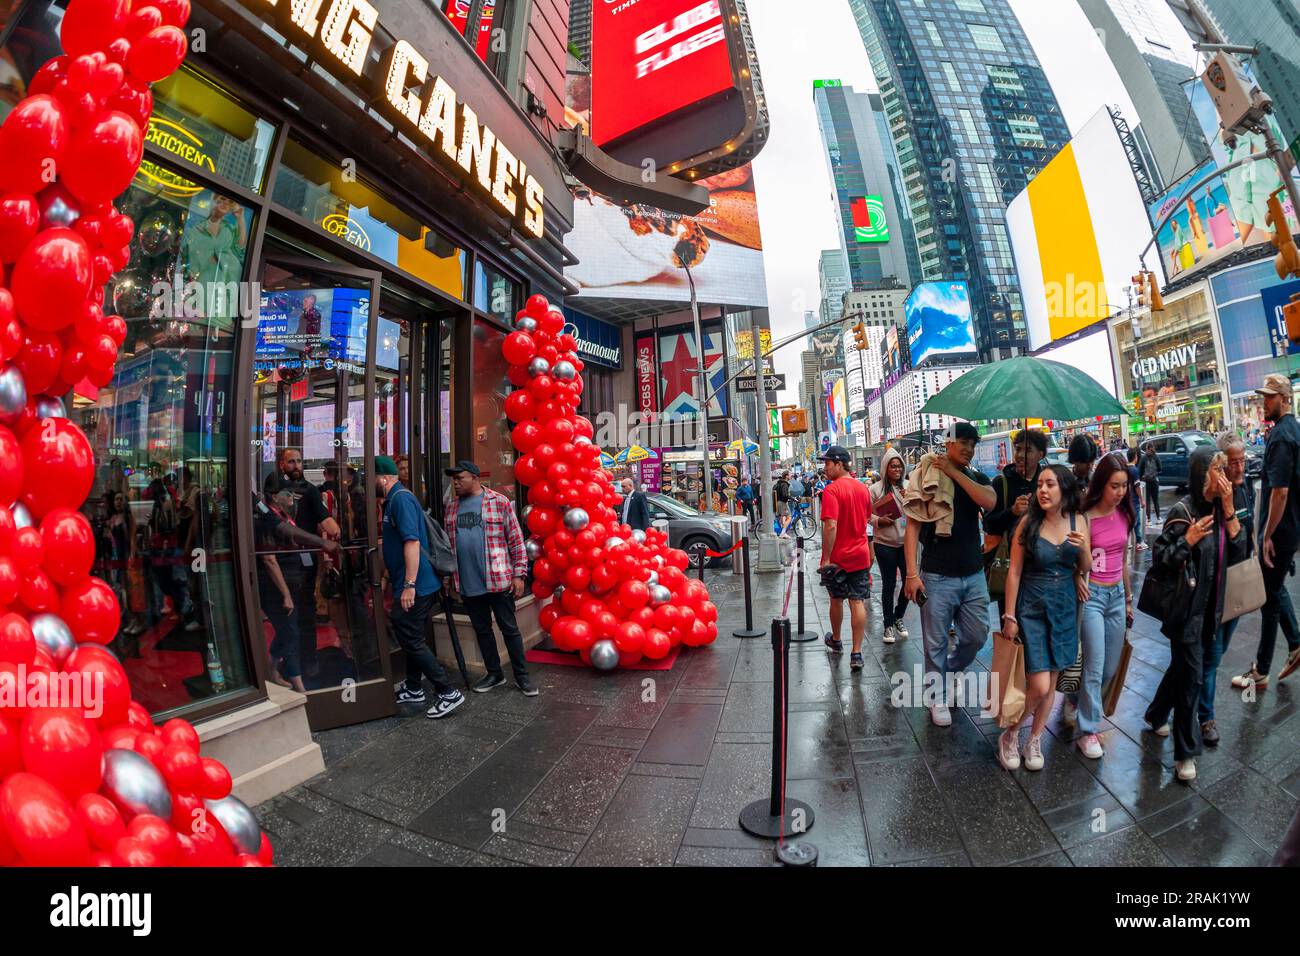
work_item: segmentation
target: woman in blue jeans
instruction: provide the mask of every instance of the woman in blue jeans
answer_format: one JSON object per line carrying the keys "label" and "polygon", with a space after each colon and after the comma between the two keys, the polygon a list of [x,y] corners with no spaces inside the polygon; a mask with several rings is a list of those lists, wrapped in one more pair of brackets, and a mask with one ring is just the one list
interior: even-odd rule
{"label": "woman in blue jeans", "polygon": [[1130,472],[1117,454],[1102,457],[1095,470],[1082,509],[1089,522],[1092,562],[1088,585],[1088,597],[1082,609],[1080,634],[1083,666],[1082,685],[1078,693],[1067,696],[1063,714],[1066,723],[1077,723],[1077,744],[1081,752],[1090,759],[1097,759],[1105,754],[1098,736],[1102,714],[1102,690],[1115,674],[1123,648],[1125,632],[1133,617],[1128,541],[1136,520],[1130,489]]}

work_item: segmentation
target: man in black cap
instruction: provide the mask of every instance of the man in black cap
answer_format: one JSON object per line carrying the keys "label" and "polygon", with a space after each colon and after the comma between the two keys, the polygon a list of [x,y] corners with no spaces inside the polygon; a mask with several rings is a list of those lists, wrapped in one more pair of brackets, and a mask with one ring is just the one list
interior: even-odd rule
{"label": "man in black cap", "polygon": [[862,671],[864,664],[862,649],[866,620],[866,603],[870,595],[869,571],[874,558],[868,531],[872,510],[871,496],[867,487],[852,477],[849,452],[841,446],[831,445],[821,456],[830,483],[822,491],[822,542],[820,575],[830,597],[830,620],[832,630],[827,632],[824,639],[828,648],[835,653],[842,651],[840,635],[843,618],[843,601],[848,600],[850,607],[852,645],[850,660],[851,672]]}
{"label": "man in black cap", "polygon": [[528,675],[522,638],[515,617],[515,600],[524,595],[528,563],[524,537],[511,501],[500,493],[482,485],[480,468],[470,460],[459,460],[444,473],[451,478],[454,494],[447,504],[444,526],[458,562],[453,584],[465,602],[488,674],[472,688],[482,694],[505,682],[492,625],[494,616],[505,642],[517,686],[526,697],[539,695]]}
{"label": "man in black cap", "polygon": [[[907,577],[903,588],[907,598],[920,606],[927,674],[937,673],[942,702],[930,705],[931,721],[937,726],[950,726],[951,714],[946,697],[947,673],[964,670],[973,660],[988,638],[988,592],[979,533],[981,512],[993,509],[997,496],[987,476],[969,466],[980,437],[976,428],[965,421],[950,425],[944,436],[946,453],[934,456],[932,465],[949,478],[954,484],[951,535],[937,535],[935,521],[924,521],[910,510],[904,542]],[[956,623],[957,645],[949,652],[949,630]],[[917,471],[928,470],[924,458]],[[924,546],[918,561],[918,545]]]}

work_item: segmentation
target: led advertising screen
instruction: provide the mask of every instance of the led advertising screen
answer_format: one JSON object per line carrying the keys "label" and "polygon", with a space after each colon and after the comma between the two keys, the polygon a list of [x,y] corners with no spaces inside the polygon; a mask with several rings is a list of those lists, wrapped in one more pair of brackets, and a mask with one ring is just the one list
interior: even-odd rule
{"label": "led advertising screen", "polygon": [[887,380],[895,373],[905,370],[900,334],[897,325],[891,324],[887,330],[881,347],[882,355],[882,382]]}
{"label": "led advertising screen", "polygon": [[1169,220],[1160,228],[1157,241],[1164,270],[1171,280],[1188,271],[1210,263],[1241,248],[1240,235],[1225,182],[1222,177],[1216,177],[1192,190],[1195,185],[1215,168],[1213,160],[1208,160],[1150,205],[1149,214],[1154,226],[1169,216]]}
{"label": "led advertising screen", "polygon": [[632,132],[734,87],[734,81],[719,0],[638,0],[630,3],[593,0],[591,32],[592,111],[591,138],[602,148]]}
{"label": "led advertising screen", "polygon": [[968,289],[966,282],[924,282],[914,288],[904,306],[910,355],[913,367],[919,367],[935,357],[971,357],[977,352]]}
{"label": "led advertising screen", "polygon": [[851,199],[850,208],[855,231],[855,239],[857,243],[880,243],[889,241],[889,230],[883,200],[879,194],[863,197],[855,197]]}

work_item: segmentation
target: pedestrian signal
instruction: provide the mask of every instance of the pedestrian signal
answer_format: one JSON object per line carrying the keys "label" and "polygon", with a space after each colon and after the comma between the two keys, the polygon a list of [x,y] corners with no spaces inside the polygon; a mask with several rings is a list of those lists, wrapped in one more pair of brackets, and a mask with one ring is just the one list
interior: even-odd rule
{"label": "pedestrian signal", "polygon": [[1289,276],[1300,276],[1300,254],[1289,228],[1279,195],[1275,193],[1268,198],[1268,211],[1266,221],[1273,231],[1271,239],[1273,245],[1279,252],[1274,261],[1275,271],[1280,279],[1285,279]]}
{"label": "pedestrian signal", "polygon": [[808,418],[806,409],[799,408],[782,410],[781,415],[782,432],[788,435],[806,433],[808,429]]}

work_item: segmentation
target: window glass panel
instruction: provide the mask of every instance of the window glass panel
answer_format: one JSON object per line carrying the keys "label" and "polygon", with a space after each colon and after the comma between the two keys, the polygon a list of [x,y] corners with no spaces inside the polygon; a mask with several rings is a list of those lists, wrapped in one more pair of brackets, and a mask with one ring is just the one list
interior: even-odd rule
{"label": "window glass panel", "polygon": [[510,439],[508,422],[504,413],[504,399],[514,389],[507,379],[508,365],[501,352],[501,344],[506,334],[484,320],[475,320],[473,328],[472,365],[473,444],[469,454],[458,454],[458,458],[471,458],[483,472],[482,483],[515,501],[516,495],[514,471],[515,453]]}
{"label": "window glass panel", "polygon": [[961,84],[953,65],[950,61],[943,61],[942,64],[948,85],[955,91],[961,92]]}
{"label": "window glass panel", "polygon": [[1008,119],[1009,127],[1014,141],[1019,145],[1039,147],[1045,147],[1046,143],[1042,133],[1037,118],[1029,114],[1009,114]]}
{"label": "window glass panel", "polygon": [[968,24],[968,28],[973,41],[979,50],[991,52],[1005,52],[1005,48],[999,35],[994,28],[986,25]]}
{"label": "window glass panel", "polygon": [[993,87],[1001,92],[1018,93],[1023,94],[1025,89],[1018,73],[1014,68],[991,65],[987,67],[989,80]]}
{"label": "window glass panel", "polygon": [[323,231],[357,247],[459,299],[465,299],[466,252],[353,175],[344,176],[343,169],[292,138],[286,142],[281,167],[277,175],[272,200],[318,225]]}
{"label": "window glass panel", "polygon": [[475,307],[489,313],[506,322],[510,322],[518,308],[519,285],[480,260],[476,260],[474,268],[474,294],[473,303]]}
{"label": "window glass panel", "polygon": [[962,11],[982,14],[987,12],[981,0],[956,0],[956,8]]}
{"label": "window glass panel", "polygon": [[933,20],[926,20],[925,24],[930,41],[936,46],[942,47],[944,45],[942,37]]}

